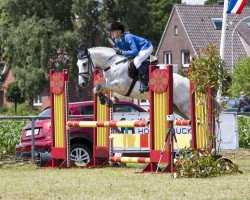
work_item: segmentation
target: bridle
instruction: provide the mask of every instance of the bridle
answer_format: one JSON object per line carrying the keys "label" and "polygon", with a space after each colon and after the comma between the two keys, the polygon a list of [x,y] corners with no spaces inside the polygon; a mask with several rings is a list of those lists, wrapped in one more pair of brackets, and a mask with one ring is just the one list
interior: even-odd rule
{"label": "bridle", "polygon": [[87,58],[88,59],[87,66],[88,64],[88,68],[87,72],[80,72],[77,74],[81,76],[85,79],[86,77],[83,75],[93,75],[94,69],[94,65],[90,55],[90,52],[87,50],[82,51],[81,49],[77,55],[77,59],[83,59]]}

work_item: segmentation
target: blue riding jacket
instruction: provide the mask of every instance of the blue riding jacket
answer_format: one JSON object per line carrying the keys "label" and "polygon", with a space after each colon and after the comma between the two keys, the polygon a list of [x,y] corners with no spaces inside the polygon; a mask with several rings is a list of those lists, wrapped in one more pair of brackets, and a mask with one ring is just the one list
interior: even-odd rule
{"label": "blue riding jacket", "polygon": [[123,55],[127,57],[131,56],[134,57],[138,55],[139,51],[144,50],[150,47],[152,44],[151,42],[145,39],[129,33],[123,33],[123,36],[122,41],[119,41],[116,37],[115,42],[115,46],[121,50]]}

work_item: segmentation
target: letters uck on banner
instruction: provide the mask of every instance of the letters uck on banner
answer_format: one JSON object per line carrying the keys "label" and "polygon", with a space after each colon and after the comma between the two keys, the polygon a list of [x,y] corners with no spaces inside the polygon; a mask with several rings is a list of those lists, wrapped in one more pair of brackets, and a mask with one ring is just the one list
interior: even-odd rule
{"label": "letters uck on banner", "polygon": [[[148,120],[150,119],[149,112],[143,112],[139,113],[135,112],[122,112],[120,113],[113,113],[113,119],[111,120],[119,120],[117,121],[124,120]],[[149,127],[136,127],[132,128],[114,128],[112,132],[112,133],[116,133],[133,134],[149,134],[150,132],[150,131]],[[176,126],[175,129],[176,134],[191,134],[191,127],[185,126]],[[179,115],[175,114],[176,119],[182,119]]]}

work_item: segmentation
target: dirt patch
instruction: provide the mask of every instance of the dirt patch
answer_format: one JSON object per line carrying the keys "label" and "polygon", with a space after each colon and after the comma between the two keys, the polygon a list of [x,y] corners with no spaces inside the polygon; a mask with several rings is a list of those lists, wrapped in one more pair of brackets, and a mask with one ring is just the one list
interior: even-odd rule
{"label": "dirt patch", "polygon": [[240,149],[238,150],[223,152],[220,153],[225,157],[232,159],[238,158],[239,159],[250,159],[250,149]]}
{"label": "dirt patch", "polygon": [[9,156],[5,158],[0,160],[0,169],[3,168],[19,167],[30,165],[31,163],[30,159],[20,158],[18,158],[14,156]]}

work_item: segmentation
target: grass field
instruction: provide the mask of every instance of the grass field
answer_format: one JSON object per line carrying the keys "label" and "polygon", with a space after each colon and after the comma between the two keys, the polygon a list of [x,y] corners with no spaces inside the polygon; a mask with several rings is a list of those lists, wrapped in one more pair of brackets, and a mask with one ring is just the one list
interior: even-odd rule
{"label": "grass field", "polygon": [[73,169],[38,169],[32,165],[14,166],[3,166],[0,170],[0,199],[91,199],[128,199],[139,200],[150,199],[156,200],[165,199],[240,199],[250,199],[250,150],[240,150],[240,151],[224,154],[238,164],[244,174],[231,175],[214,178],[202,179],[173,179],[170,174],[138,174],[133,172],[141,171],[144,165],[129,165],[125,168],[81,169],[83,168]]}

